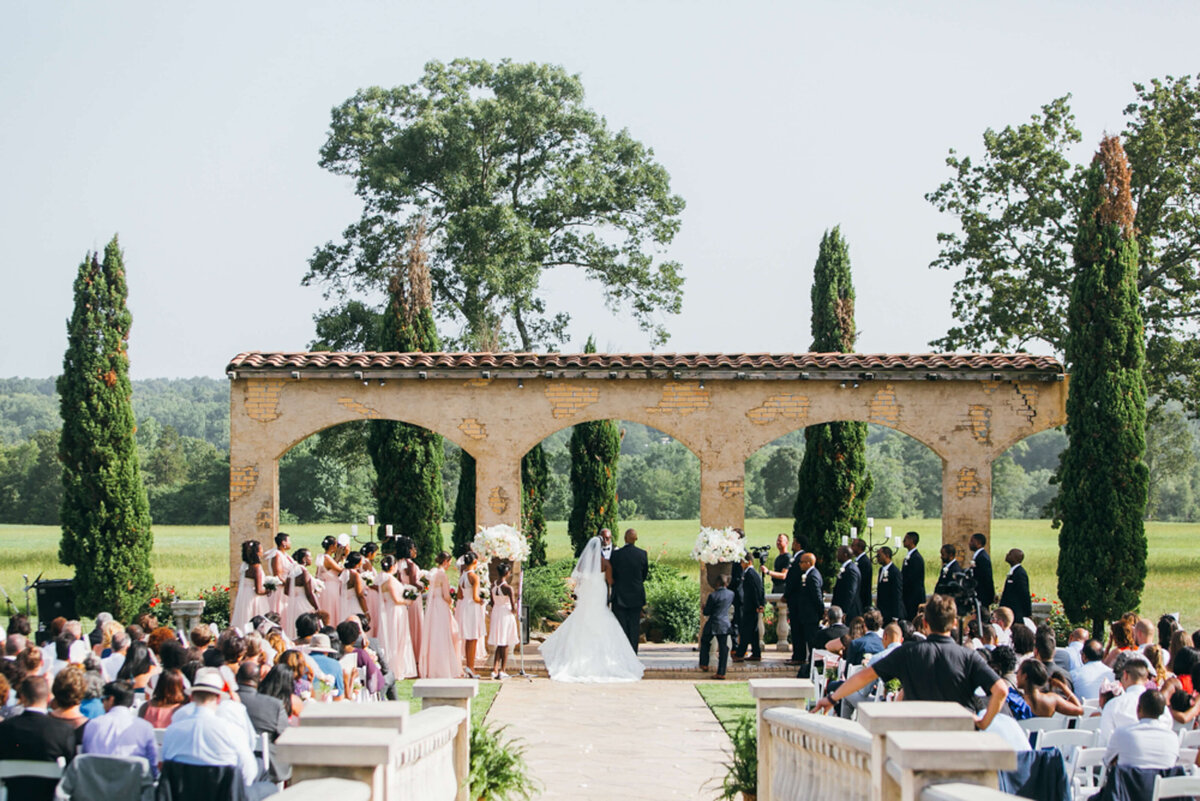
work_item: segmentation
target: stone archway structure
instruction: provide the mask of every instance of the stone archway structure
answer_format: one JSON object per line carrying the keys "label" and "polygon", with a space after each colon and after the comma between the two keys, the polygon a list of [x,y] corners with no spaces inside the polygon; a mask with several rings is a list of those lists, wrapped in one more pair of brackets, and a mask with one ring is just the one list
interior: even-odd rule
{"label": "stone archway structure", "polygon": [[924,443],[943,460],[942,539],[964,549],[971,532],[990,534],[992,461],[1020,439],[1066,422],[1067,377],[1056,358],[1020,354],[596,354],[251,352],[238,355],[226,368],[231,382],[230,469],[230,571],[236,575],[243,540],[270,537],[279,527],[278,459],[298,442],[327,427],[363,419],[393,419],[425,427],[453,441],[476,459],[476,524],[519,523],[520,460],[534,445],[565,426],[598,419],[623,419],[647,424],[679,440],[700,459],[702,526],[742,526],[744,511],[744,461],[762,446],[800,427],[831,421],[865,421],[894,428]]}

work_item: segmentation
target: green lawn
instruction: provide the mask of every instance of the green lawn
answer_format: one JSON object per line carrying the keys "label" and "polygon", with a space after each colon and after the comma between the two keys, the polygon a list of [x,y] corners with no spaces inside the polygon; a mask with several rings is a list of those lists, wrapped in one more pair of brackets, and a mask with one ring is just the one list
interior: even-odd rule
{"label": "green lawn", "polygon": [[[478,727],[482,724],[493,702],[501,687],[501,682],[480,681],[478,694],[471,704],[472,727]],[[421,710],[421,700],[412,697],[412,686],[415,679],[397,681],[397,701],[410,701],[410,712],[415,713]]]}
{"label": "green lawn", "polygon": [[748,682],[702,682],[695,685],[697,690],[727,733],[731,734],[739,719],[747,713],[754,717],[756,713],[756,704],[749,691]]}
{"label": "green lawn", "polygon": [[[1180,612],[1188,629],[1200,628],[1200,594],[1194,592],[1195,578],[1200,572],[1200,552],[1195,545],[1200,525],[1183,523],[1148,523],[1149,573],[1141,609],[1144,614],[1155,616],[1164,612]],[[153,563],[156,578],[187,594],[227,579],[228,528],[216,526],[202,527],[157,526]],[[21,606],[21,574],[28,574],[32,580],[42,570],[47,578],[70,577],[73,571],[57,562],[59,531],[56,527],[0,525],[0,547],[5,558],[0,561],[0,586]],[[995,520],[992,531],[992,546],[998,582],[1003,575],[1002,554],[1011,547],[1023,548],[1034,593],[1056,598],[1057,534],[1045,520]],[[630,524],[639,530],[639,543],[653,558],[668,563],[688,574],[698,576],[697,566],[688,558],[699,523],[692,521],[636,521]],[[914,529],[922,534],[927,570],[927,588],[932,589],[938,565],[936,553],[940,540],[941,520],[877,520],[877,531],[890,524],[895,535]],[[347,525],[288,525],[295,547],[317,548],[323,535],[349,530]],[[770,544],[777,533],[791,531],[791,520],[746,520],[748,539],[755,544]],[[571,556],[565,521],[549,523],[548,553],[551,560]],[[450,527],[444,526],[448,542]]]}

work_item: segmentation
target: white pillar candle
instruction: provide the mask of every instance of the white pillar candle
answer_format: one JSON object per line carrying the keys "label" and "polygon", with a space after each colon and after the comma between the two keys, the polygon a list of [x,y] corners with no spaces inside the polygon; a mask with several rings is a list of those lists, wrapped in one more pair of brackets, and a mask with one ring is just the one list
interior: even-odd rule
{"label": "white pillar candle", "polygon": [[374,526],[375,524],[375,520],[374,515],[368,515],[367,518],[367,525],[370,526]]}
{"label": "white pillar candle", "polygon": [[885,539],[891,539],[892,535],[892,527],[888,525],[885,529]]}
{"label": "white pillar candle", "polygon": [[849,545],[849,539],[851,539],[847,536],[843,535],[841,545],[845,546]]}
{"label": "white pillar candle", "polygon": [[868,517],[867,520],[867,524],[868,528],[873,528],[875,523],[874,518],[872,517]]}
{"label": "white pillar candle", "polygon": [[899,548],[903,546],[903,538],[899,535],[895,535],[895,541],[896,547]]}
{"label": "white pillar candle", "polygon": [[858,530],[856,526],[851,526],[850,531],[850,538],[857,538],[858,534]]}
{"label": "white pillar candle", "polygon": [[385,526],[386,536],[390,539],[393,535],[393,528],[392,524],[388,524]]}
{"label": "white pillar candle", "polygon": [[351,524],[351,532],[352,538],[357,538],[358,532],[358,528],[357,524]]}

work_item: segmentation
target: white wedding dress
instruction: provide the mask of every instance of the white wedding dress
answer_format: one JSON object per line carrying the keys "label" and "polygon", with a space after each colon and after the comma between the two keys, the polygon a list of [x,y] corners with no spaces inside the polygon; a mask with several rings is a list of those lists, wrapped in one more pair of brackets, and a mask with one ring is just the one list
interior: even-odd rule
{"label": "white wedding dress", "polygon": [[636,681],[642,678],[644,670],[619,623],[607,606],[607,585],[601,567],[601,540],[596,536],[587,543],[571,576],[575,581],[576,604],[574,610],[542,644],[540,652],[551,679],[564,682],[601,683]]}

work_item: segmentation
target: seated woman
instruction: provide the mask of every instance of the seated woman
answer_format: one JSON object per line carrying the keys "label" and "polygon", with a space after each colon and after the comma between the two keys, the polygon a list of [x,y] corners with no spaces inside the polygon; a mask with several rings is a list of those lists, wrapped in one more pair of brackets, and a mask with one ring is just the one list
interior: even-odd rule
{"label": "seated woman", "polygon": [[151,700],[139,707],[137,715],[147,721],[155,728],[164,729],[170,724],[174,712],[178,707],[187,702],[183,675],[180,670],[168,669],[158,677]]}
{"label": "seated woman", "polygon": [[55,676],[51,689],[52,701],[49,716],[63,721],[78,729],[89,720],[79,708],[86,695],[87,685],[84,671],[80,666],[72,664],[63,669]]}
{"label": "seated woman", "polygon": [[1083,712],[1083,705],[1062,679],[1058,677],[1051,679],[1045,666],[1036,659],[1026,659],[1016,670],[1017,687],[1035,717],[1050,717],[1057,713],[1069,716],[1080,716]]}

